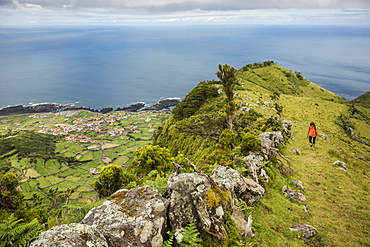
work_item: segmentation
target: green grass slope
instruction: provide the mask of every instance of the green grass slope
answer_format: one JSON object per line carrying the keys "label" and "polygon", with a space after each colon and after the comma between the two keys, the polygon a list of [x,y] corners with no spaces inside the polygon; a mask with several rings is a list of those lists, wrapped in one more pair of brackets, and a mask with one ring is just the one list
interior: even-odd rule
{"label": "green grass slope", "polygon": [[302,76],[300,72],[294,72],[278,65],[272,62],[269,66],[245,66],[239,70],[237,74],[239,79],[239,83],[241,83],[245,89],[270,94],[273,92],[284,94],[294,95],[303,97],[320,98],[332,101],[344,101],[339,96],[309,81]]}
{"label": "green grass slope", "polygon": [[[351,103],[307,80],[299,72],[294,72],[270,62],[266,64],[259,64],[245,66],[237,72],[238,85],[235,89],[236,100],[239,107],[252,108],[255,116],[264,116],[251,120],[254,116],[246,115],[249,128],[258,126],[263,120],[272,116],[277,118],[277,112],[273,108],[276,104],[282,106],[281,118],[292,122],[291,137],[281,150],[293,171],[282,175],[276,165],[270,167],[276,178],[266,186],[266,193],[259,203],[247,208],[246,217],[251,214],[254,220],[253,226],[256,236],[247,246],[370,246],[370,171],[370,147],[351,139],[343,128],[344,124],[353,128],[356,134],[362,140],[370,142],[370,123],[363,115],[353,110]],[[209,134],[208,138],[204,136],[191,134],[192,129],[188,127],[188,133],[178,131],[185,121],[172,116],[163,127],[155,139],[157,143],[168,147],[173,155],[182,154],[188,157],[199,166],[205,165],[199,161],[207,158],[221,144],[209,137],[212,131],[205,129],[202,133]],[[206,101],[202,100],[196,107],[192,104],[193,118],[200,118],[203,124],[208,124],[202,117],[206,114],[210,115],[222,109],[225,99],[223,95],[216,97],[212,94]],[[307,199],[302,203],[285,198],[282,193],[282,187],[286,185],[290,188],[297,189],[292,183],[293,179],[301,180],[305,187],[304,193]],[[326,139],[318,137],[315,151],[310,147],[306,136],[308,126],[311,121],[315,122],[321,134],[326,135]],[[299,233],[290,231],[289,227],[300,223],[314,226],[318,231],[315,237],[308,239],[303,238]],[[345,162],[347,167],[345,171],[332,164],[338,160]],[[302,154],[291,154],[292,149],[299,149]],[[216,83],[208,87],[222,87]],[[279,97],[271,98],[274,94],[278,93]],[[303,210],[303,206],[308,208],[307,212]]]}
{"label": "green grass slope", "polygon": [[[370,178],[369,168],[370,164],[370,148],[351,139],[347,134],[336,122],[339,114],[348,115],[349,108],[346,104],[324,100],[320,97],[310,97],[286,95],[281,95],[279,101],[284,106],[283,115],[284,119],[293,121],[292,138],[283,150],[283,154],[291,159],[291,166],[296,172],[290,176],[279,176],[274,183],[266,188],[267,192],[261,203],[257,205],[250,212],[255,218],[255,228],[257,235],[255,240],[259,246],[368,246],[370,242],[370,208],[368,203],[370,199],[370,188],[369,184]],[[287,185],[291,188],[295,189],[292,183],[292,179],[301,180],[305,186],[304,193],[308,200],[303,203],[294,202],[283,197],[281,192],[282,186]],[[300,223],[312,225],[318,229],[317,237],[307,240],[291,233],[289,227]],[[308,124],[312,121],[316,122],[320,132],[328,137],[326,140],[319,137],[314,151],[310,147],[306,136]],[[370,124],[359,117],[349,119],[356,125],[356,133],[370,134]],[[344,161],[347,165],[346,172],[333,165],[336,160]],[[302,155],[293,154],[288,151],[299,148]],[[308,205],[308,212],[303,212],[303,205]],[[262,93],[262,98],[268,100],[268,95]]]}
{"label": "green grass slope", "polygon": [[352,100],[353,103],[357,105],[359,105],[366,108],[370,108],[370,91]]}
{"label": "green grass slope", "polygon": [[[305,79],[297,82],[296,73],[275,65],[240,72],[241,81],[246,89],[253,89],[253,92],[247,90],[238,92],[242,98],[263,101],[271,101],[271,92],[281,92],[278,102],[283,106],[283,119],[293,122],[291,139],[283,150],[283,154],[291,159],[291,166],[296,172],[290,176],[281,176],[271,185],[266,187],[267,191],[261,203],[255,206],[250,212],[255,219],[256,242],[258,246],[370,246],[370,208],[368,203],[370,199],[370,175],[369,171],[370,163],[370,147],[352,140],[342,128],[337,124],[339,115],[346,116],[353,126],[357,135],[366,140],[370,137],[370,126],[367,120],[358,115],[350,115],[350,105],[335,94],[324,89]],[[293,189],[292,179],[301,180],[305,186],[304,194],[307,198],[306,202],[300,203],[294,202],[283,197],[281,191],[284,184]],[[318,229],[318,235],[312,239],[304,239],[298,234],[291,234],[289,227],[300,223],[312,225]],[[320,132],[328,137],[326,140],[319,137],[315,151],[310,148],[306,135],[308,125],[311,121],[315,122]],[[348,164],[345,172],[332,164],[338,159]],[[302,155],[293,154],[288,151],[299,148]],[[308,212],[303,212],[303,205],[308,205]],[[258,86],[263,87],[259,91]]]}

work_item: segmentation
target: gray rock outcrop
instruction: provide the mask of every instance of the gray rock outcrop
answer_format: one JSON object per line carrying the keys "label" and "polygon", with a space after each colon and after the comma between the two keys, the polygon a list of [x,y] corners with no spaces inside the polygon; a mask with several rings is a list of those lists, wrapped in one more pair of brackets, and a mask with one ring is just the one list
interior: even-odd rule
{"label": "gray rock outcrop", "polygon": [[346,169],[347,168],[346,163],[338,160],[334,162],[333,165],[338,166],[344,169]]}
{"label": "gray rock outcrop", "polygon": [[228,235],[222,223],[225,221],[225,211],[231,212],[231,217],[237,224],[239,233],[243,238],[254,237],[252,230],[252,217],[250,216],[247,223],[244,218],[244,213],[233,204],[234,199],[246,201],[247,205],[251,205],[255,202],[260,200],[265,191],[263,187],[251,179],[247,179],[234,169],[223,166],[219,166],[214,169],[211,177],[203,174],[195,173],[188,173],[172,174],[168,180],[167,189],[166,193],[169,197],[170,202],[168,210],[169,225],[174,233],[177,242],[181,242],[183,237],[182,232],[184,228],[188,225],[189,219],[193,219],[201,233],[205,233],[211,235],[220,241],[224,241],[228,239]]}
{"label": "gray rock outcrop", "polygon": [[87,246],[99,246],[103,247],[108,246],[121,247],[142,246],[161,247],[163,243],[163,235],[167,225],[167,212],[168,200],[162,197],[158,192],[150,186],[146,186],[127,190],[120,190],[110,196],[101,206],[91,209],[81,222],[67,225],[56,226],[41,234],[38,239],[31,244],[32,247],[43,247],[52,246],[59,247],[76,246],[80,247]]}
{"label": "gray rock outcrop", "polygon": [[238,227],[238,231],[240,235],[243,239],[256,237],[255,236],[255,233],[253,232],[252,227],[253,220],[251,215],[249,215],[248,220],[247,222],[245,219],[245,213],[240,209],[235,206],[233,206],[233,212],[231,216],[232,219],[234,220]]}
{"label": "gray rock outcrop", "polygon": [[290,131],[292,126],[292,122],[290,121],[282,120],[284,121],[281,121],[283,127],[285,132],[286,132]]}
{"label": "gray rock outcrop", "polygon": [[296,186],[301,190],[304,190],[304,186],[302,181],[294,179],[293,178],[292,183]]}
{"label": "gray rock outcrop", "polygon": [[302,153],[299,148],[295,148],[297,149],[289,150],[292,154],[301,155],[302,155]]}
{"label": "gray rock outcrop", "polygon": [[230,192],[221,190],[213,180],[207,175],[195,173],[184,173],[180,174],[172,174],[168,180],[166,194],[168,194],[170,199],[170,203],[168,211],[168,215],[171,229],[174,233],[177,242],[181,242],[183,238],[182,231],[189,223],[189,219],[193,219],[198,229],[212,235],[220,241],[224,241],[228,238],[226,230],[220,221],[224,216],[224,212],[230,210],[232,205],[232,198]]}
{"label": "gray rock outcrop", "polygon": [[263,162],[266,158],[266,157],[262,152],[258,152],[250,151],[250,153],[245,157],[243,159],[245,163],[245,167],[248,169],[247,173],[255,182],[259,183],[261,178],[265,180],[265,182],[268,182],[268,176],[262,171],[263,167],[262,161]]}
{"label": "gray rock outcrop", "polygon": [[250,151],[248,155],[242,159],[245,161],[245,166],[248,170],[247,173],[255,182],[264,184],[269,182],[269,178],[265,170],[263,161],[268,160],[270,155],[275,155],[280,152],[277,149],[280,144],[284,142],[284,136],[286,132],[290,130],[291,126],[291,122],[287,121],[283,121],[282,124],[284,128],[284,131],[269,132],[265,132],[257,136],[261,140],[261,151],[255,152],[257,151]]}
{"label": "gray rock outcrop", "polygon": [[350,127],[347,128],[349,129],[347,129],[349,133],[351,138],[354,140],[359,142],[368,146],[370,146],[370,143],[362,140],[355,134],[354,130]]}
{"label": "gray rock outcrop", "polygon": [[[243,239],[254,237],[252,229],[252,215],[246,222],[244,212],[234,205],[234,200],[244,200],[248,206],[260,200],[265,191],[263,187],[251,179],[247,179],[235,170],[228,167],[221,166],[214,169],[212,176],[198,173],[174,173],[168,178],[166,191],[164,197],[149,185],[128,190],[123,189],[116,192],[103,202],[101,206],[91,209],[80,223],[56,226],[41,234],[38,240],[32,243],[31,247],[61,246],[82,246],[120,247],[143,246],[159,247],[163,245],[163,238],[166,228],[170,227],[178,244],[182,241],[184,229],[192,219],[201,235],[210,235],[220,241],[228,241],[229,237],[224,225],[227,220],[234,220],[238,228],[239,234]],[[230,215],[231,219],[226,217],[226,212]]]}
{"label": "gray rock outcrop", "polygon": [[297,191],[290,189],[286,186],[285,185],[282,189],[283,194],[287,197],[295,200],[304,201],[306,200],[306,198],[302,192],[301,191]]}
{"label": "gray rock outcrop", "polygon": [[257,136],[261,139],[262,143],[261,142],[262,150],[267,154],[269,154],[269,150],[272,148],[277,148],[279,145],[280,144],[284,142],[284,136],[282,131],[278,131],[274,132],[265,132]]}
{"label": "gray rock outcrop", "polygon": [[241,199],[246,202],[249,206],[256,202],[260,200],[265,192],[264,188],[256,182],[250,179],[243,177],[240,173],[235,170],[225,166],[218,166],[213,170],[211,178],[224,190],[229,190],[231,193],[233,198],[237,199]]}
{"label": "gray rock outcrop", "polygon": [[71,224],[55,226],[47,231],[41,233],[38,240],[35,241],[29,246],[34,247],[44,247],[48,246],[59,247],[68,247],[73,246],[80,247],[91,246],[108,247],[109,245],[107,240],[102,233],[92,226],[76,223]]}
{"label": "gray rock outcrop", "polygon": [[118,191],[111,196],[102,205],[91,210],[89,212],[81,222],[83,224],[94,226],[109,240],[109,246],[162,246],[163,242],[163,236],[166,226],[166,215],[168,203],[167,199],[163,198],[161,194],[150,186],[145,186],[128,190],[124,189]]}
{"label": "gray rock outcrop", "polygon": [[318,134],[323,140],[327,140],[328,138],[328,136],[324,134],[320,133]]}
{"label": "gray rock outcrop", "polygon": [[289,229],[292,231],[297,231],[301,232],[304,237],[307,238],[313,237],[316,234],[317,230],[315,227],[309,225],[301,224],[297,224],[299,225],[291,226]]}

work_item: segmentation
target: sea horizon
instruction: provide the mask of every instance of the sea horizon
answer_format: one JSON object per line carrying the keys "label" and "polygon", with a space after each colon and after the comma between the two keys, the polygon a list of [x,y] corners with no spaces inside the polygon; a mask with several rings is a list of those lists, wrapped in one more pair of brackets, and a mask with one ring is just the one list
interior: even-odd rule
{"label": "sea horizon", "polygon": [[362,26],[246,25],[219,25],[205,26],[104,26],[54,27],[0,28],[0,61],[3,65],[0,69],[0,107],[46,103],[73,104],[78,107],[90,107],[94,109],[125,107],[137,102],[144,102],[150,106],[165,98],[182,98],[200,82],[215,79],[218,64],[228,64],[238,69],[246,65],[266,61],[273,61],[277,64],[293,71],[301,72],[306,79],[348,100],[352,100],[370,90],[370,61],[367,56],[370,52],[370,28]]}

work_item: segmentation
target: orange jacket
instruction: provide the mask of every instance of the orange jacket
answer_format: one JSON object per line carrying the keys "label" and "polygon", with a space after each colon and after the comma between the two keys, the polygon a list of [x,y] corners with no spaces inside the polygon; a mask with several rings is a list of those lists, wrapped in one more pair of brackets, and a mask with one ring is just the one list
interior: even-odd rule
{"label": "orange jacket", "polygon": [[309,126],[308,129],[308,135],[314,137],[316,137],[318,133],[318,128],[313,126]]}

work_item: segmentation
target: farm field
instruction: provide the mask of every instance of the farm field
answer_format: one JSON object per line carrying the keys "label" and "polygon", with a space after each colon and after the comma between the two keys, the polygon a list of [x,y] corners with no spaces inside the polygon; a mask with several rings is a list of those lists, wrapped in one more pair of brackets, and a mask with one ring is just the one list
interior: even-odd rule
{"label": "farm field", "polygon": [[55,153],[57,157],[46,158],[30,156],[22,157],[19,152],[13,150],[6,154],[2,154],[0,158],[0,168],[12,171],[20,176],[20,189],[24,194],[26,198],[31,198],[34,193],[44,195],[48,190],[57,188],[60,192],[69,189],[75,189],[71,199],[77,202],[86,203],[93,201],[98,197],[93,188],[93,184],[102,167],[112,163],[125,167],[133,161],[136,149],[151,143],[153,135],[164,120],[171,114],[159,112],[140,112],[136,113],[116,112],[105,114],[101,114],[84,111],[68,111],[68,112],[12,116],[0,118],[0,134],[5,139],[14,138],[24,131],[31,131],[49,135],[55,137]]}

